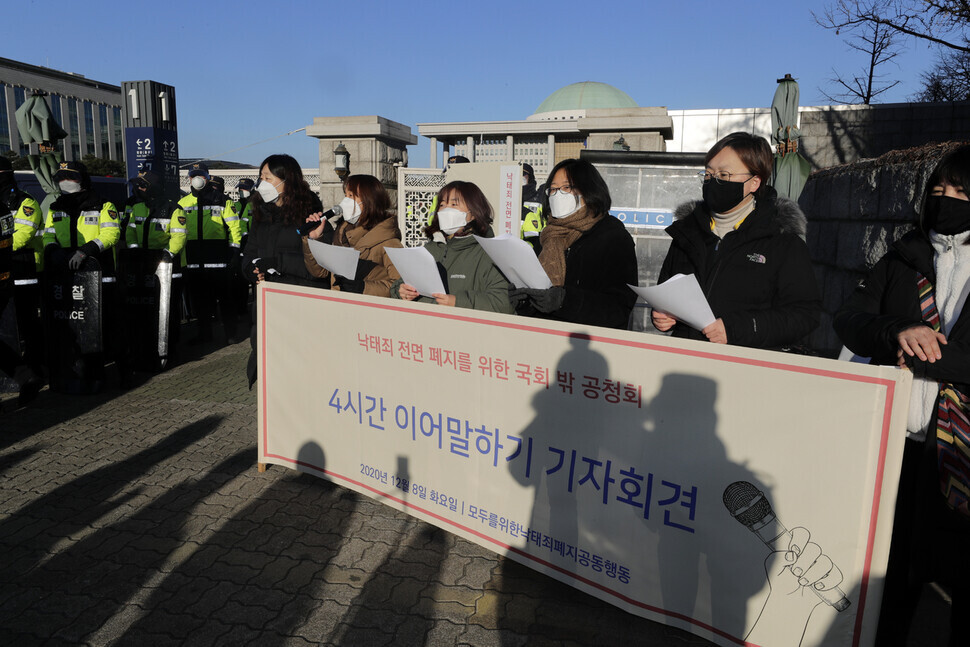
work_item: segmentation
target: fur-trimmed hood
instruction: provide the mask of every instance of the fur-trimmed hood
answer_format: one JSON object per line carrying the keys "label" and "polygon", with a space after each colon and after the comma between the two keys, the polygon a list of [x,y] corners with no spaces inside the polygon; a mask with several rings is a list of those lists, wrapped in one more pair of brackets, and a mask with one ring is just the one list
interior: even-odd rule
{"label": "fur-trimmed hood", "polygon": [[[758,201],[755,213],[763,213],[770,214],[769,221],[777,233],[784,234],[794,234],[803,240],[806,240],[807,224],[807,218],[796,202],[788,198],[778,197],[773,191]],[[707,223],[711,217],[709,209],[704,205],[703,201],[691,201],[679,205],[674,212],[675,221],[683,220],[696,213],[698,219]]]}

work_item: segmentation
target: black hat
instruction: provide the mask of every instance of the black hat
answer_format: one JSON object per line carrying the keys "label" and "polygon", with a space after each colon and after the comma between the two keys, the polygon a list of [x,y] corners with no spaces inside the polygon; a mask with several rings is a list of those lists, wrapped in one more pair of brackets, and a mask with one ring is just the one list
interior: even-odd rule
{"label": "black hat", "polygon": [[527,163],[523,163],[522,168],[523,168],[523,172],[529,176],[531,180],[535,180],[535,175],[533,167]]}
{"label": "black hat", "polygon": [[244,178],[237,183],[236,188],[241,190],[252,191],[255,183],[252,179]]}
{"label": "black hat", "polygon": [[87,173],[85,166],[80,162],[70,161],[68,162],[61,162],[58,169],[53,176],[54,181],[60,181],[63,179],[67,179],[81,182],[83,178]]}
{"label": "black hat", "polygon": [[225,191],[225,178],[219,175],[215,175],[210,178],[210,183],[216,187],[220,191]]}
{"label": "black hat", "polygon": [[207,179],[210,179],[209,170],[206,164],[202,162],[198,162],[193,164],[189,167],[188,176],[191,178],[198,175],[202,175]]}
{"label": "black hat", "polygon": [[10,160],[4,156],[0,156],[0,172],[8,172],[13,170]]}
{"label": "black hat", "polygon": [[455,155],[448,158],[448,164],[469,163],[471,162],[466,156]]}

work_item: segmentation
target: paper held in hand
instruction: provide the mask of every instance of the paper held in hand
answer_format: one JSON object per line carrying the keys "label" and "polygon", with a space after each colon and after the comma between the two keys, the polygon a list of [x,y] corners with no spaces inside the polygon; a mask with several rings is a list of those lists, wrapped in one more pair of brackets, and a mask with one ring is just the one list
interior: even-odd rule
{"label": "paper held in hand", "polygon": [[309,249],[317,263],[332,273],[353,280],[355,280],[360,252],[353,248],[331,245],[308,238]]}
{"label": "paper held in hand", "polygon": [[423,296],[430,297],[434,294],[442,294],[446,292],[437,264],[431,254],[424,247],[414,248],[384,248],[405,283],[413,287]]}
{"label": "paper held in hand", "polygon": [[517,288],[549,289],[552,285],[551,281],[541,265],[532,247],[523,240],[506,235],[499,236],[494,238],[484,238],[476,235],[475,238],[497,267],[512,284]]}
{"label": "paper held in hand", "polygon": [[662,311],[698,330],[702,330],[716,320],[714,315],[694,275],[677,274],[661,284],[649,287],[628,286],[632,289],[655,309]]}

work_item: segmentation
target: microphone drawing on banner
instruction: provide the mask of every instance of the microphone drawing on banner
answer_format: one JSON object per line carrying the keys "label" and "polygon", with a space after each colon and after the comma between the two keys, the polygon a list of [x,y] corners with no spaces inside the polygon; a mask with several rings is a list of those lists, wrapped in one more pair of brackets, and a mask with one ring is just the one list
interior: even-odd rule
{"label": "microphone drawing on banner", "polygon": [[306,236],[318,227],[325,221],[329,221],[332,227],[342,216],[343,210],[339,204],[322,213],[319,221],[308,221],[300,224],[297,230],[298,235],[302,236]]}
{"label": "microphone drawing on banner", "polygon": [[[762,491],[748,481],[737,481],[727,486],[723,494],[723,502],[729,513],[740,523],[756,534],[771,551],[789,551],[792,540],[792,534],[784,525],[779,522],[768,500]],[[838,586],[823,590],[819,590],[810,586],[809,588],[823,601],[840,612],[848,608],[851,604],[843,592]]]}

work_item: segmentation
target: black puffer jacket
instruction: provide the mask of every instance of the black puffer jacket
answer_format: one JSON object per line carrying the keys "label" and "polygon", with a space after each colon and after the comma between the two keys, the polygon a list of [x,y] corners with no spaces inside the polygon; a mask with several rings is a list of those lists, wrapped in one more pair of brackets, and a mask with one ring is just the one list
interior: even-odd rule
{"label": "black puffer jacket", "polygon": [[[756,208],[736,230],[719,239],[711,230],[711,213],[703,202],[686,203],[675,210],[676,222],[665,229],[673,239],[659,276],[660,283],[677,274],[695,274],[715,316],[724,322],[728,344],[767,349],[780,348],[796,344],[819,325],[821,307],[820,298],[807,246],[804,241],[807,220],[795,202],[779,197],[769,188],[767,194],[758,200]],[[674,336],[705,340],[703,333],[679,322],[673,329]]]}
{"label": "black puffer jacket", "polygon": [[550,314],[537,313],[527,302],[516,309],[518,314],[540,317],[575,323],[622,329],[626,330],[637,296],[627,285],[637,285],[638,271],[635,243],[623,224],[613,216],[605,215],[566,250],[565,295],[561,308]]}
{"label": "black puffer jacket", "polygon": [[[833,325],[842,342],[857,355],[871,358],[871,364],[896,365],[898,344],[897,334],[906,328],[923,323],[917,286],[917,270],[936,286],[933,249],[925,234],[919,231],[912,231],[896,242],[888,253],[874,266],[869,275],[835,314]],[[941,347],[942,358],[931,364],[916,357],[908,358],[915,376],[959,384],[970,391],[970,307],[965,305],[952,328],[946,345]]]}
{"label": "black puffer jacket", "polygon": [[[241,264],[242,275],[250,282],[255,283],[256,277],[253,272],[254,264],[258,259],[261,267],[271,267],[281,274],[267,279],[292,284],[325,288],[329,288],[331,281],[314,278],[308,271],[305,265],[302,240],[294,224],[287,224],[283,214],[277,205],[264,203],[259,205],[259,217],[253,221],[242,255]],[[323,211],[321,203],[317,200],[312,213]],[[333,229],[327,224],[331,238]]]}

